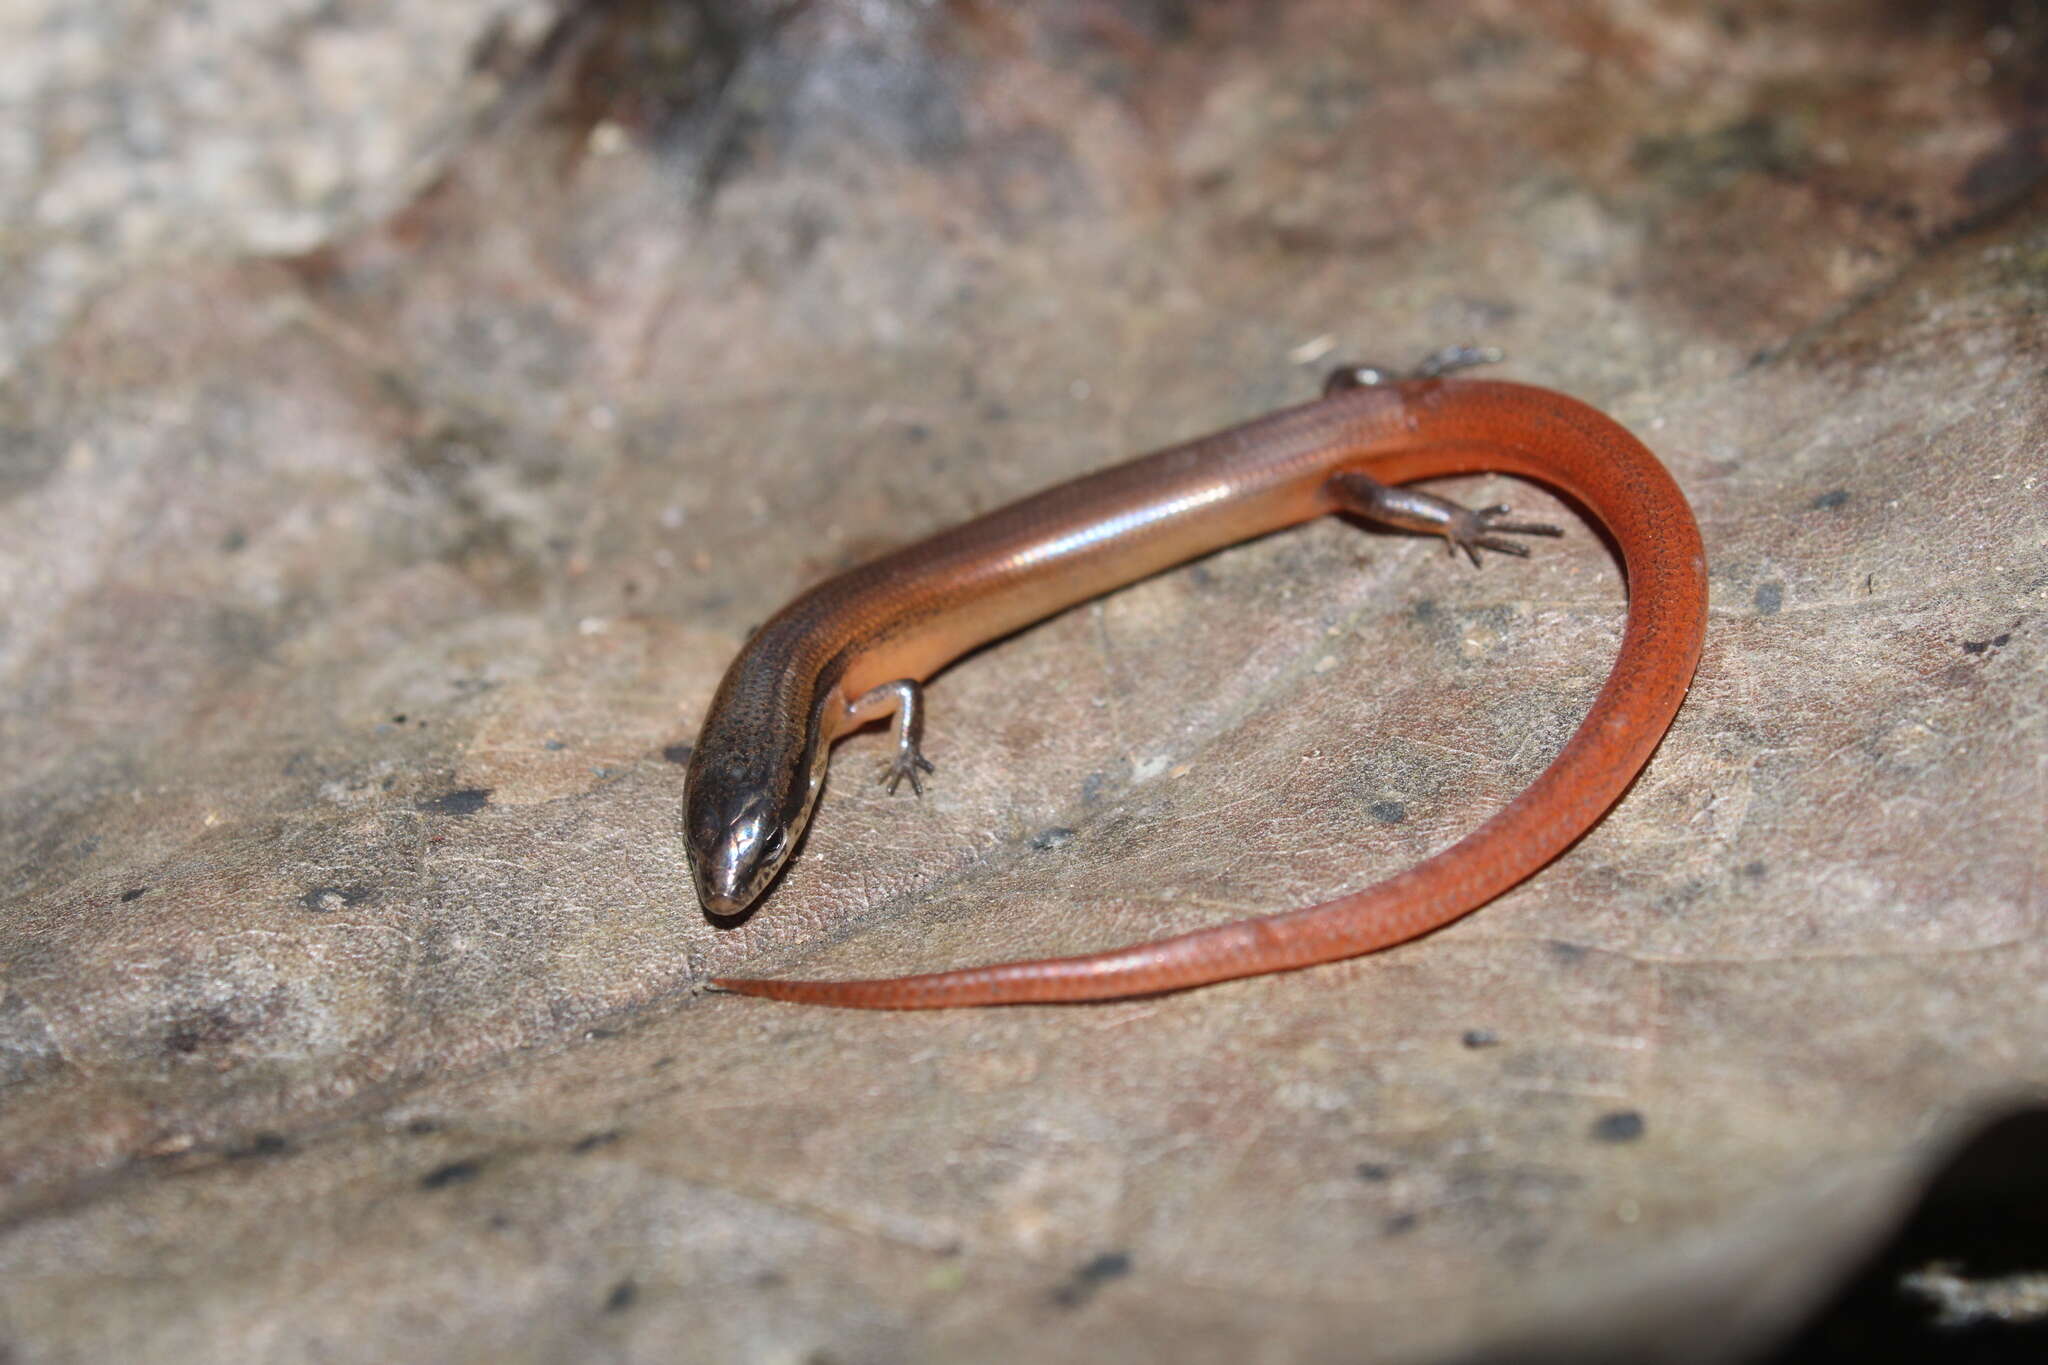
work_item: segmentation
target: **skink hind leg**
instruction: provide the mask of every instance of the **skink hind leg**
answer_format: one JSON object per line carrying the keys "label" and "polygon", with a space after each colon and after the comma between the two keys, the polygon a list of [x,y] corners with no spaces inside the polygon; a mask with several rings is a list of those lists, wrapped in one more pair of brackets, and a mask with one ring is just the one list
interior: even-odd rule
{"label": "skink hind leg", "polygon": [[853,723],[859,724],[895,713],[897,751],[880,779],[893,795],[907,779],[915,795],[922,796],[922,775],[934,772],[934,766],[921,753],[923,725],[923,699],[921,686],[912,679],[901,679],[877,686],[849,705],[848,714]]}
{"label": "skink hind leg", "polygon": [[1386,525],[1419,533],[1443,536],[1452,554],[1462,549],[1477,567],[1481,562],[1479,552],[1483,549],[1527,558],[1528,547],[1504,537],[1510,535],[1562,536],[1562,529],[1552,524],[1507,520],[1512,510],[1503,504],[1476,510],[1414,488],[1390,486],[1356,471],[1339,471],[1330,477],[1328,487],[1341,509]]}
{"label": "skink hind leg", "polygon": [[[1405,530],[1442,536],[1452,555],[1462,549],[1477,568],[1481,549],[1527,558],[1528,547],[1504,537],[1508,535],[1562,536],[1562,528],[1545,523],[1507,520],[1512,510],[1504,504],[1477,510],[1418,490],[1389,486],[1353,470],[1332,474],[1328,487],[1342,510]],[[1452,346],[1430,354],[1406,371],[1370,364],[1349,364],[1332,369],[1325,380],[1324,395],[1408,380],[1439,378],[1455,371],[1500,362],[1504,353],[1493,347]]]}
{"label": "skink hind leg", "polygon": [[1376,387],[1404,380],[1439,378],[1459,370],[1499,363],[1504,357],[1504,352],[1492,347],[1451,346],[1443,348],[1426,356],[1413,367],[1405,370],[1374,364],[1348,364],[1336,367],[1326,377],[1323,390],[1325,396],[1361,387]]}

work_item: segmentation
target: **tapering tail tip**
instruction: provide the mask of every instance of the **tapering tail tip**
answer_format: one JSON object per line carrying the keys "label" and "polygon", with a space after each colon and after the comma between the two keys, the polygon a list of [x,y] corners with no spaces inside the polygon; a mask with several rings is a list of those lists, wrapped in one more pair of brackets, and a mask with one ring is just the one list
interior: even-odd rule
{"label": "tapering tail tip", "polygon": [[708,984],[715,989],[730,993],[792,1003],[871,1009],[900,1009],[917,1007],[918,1001],[869,997],[876,993],[861,989],[878,983],[754,978],[712,978]]}

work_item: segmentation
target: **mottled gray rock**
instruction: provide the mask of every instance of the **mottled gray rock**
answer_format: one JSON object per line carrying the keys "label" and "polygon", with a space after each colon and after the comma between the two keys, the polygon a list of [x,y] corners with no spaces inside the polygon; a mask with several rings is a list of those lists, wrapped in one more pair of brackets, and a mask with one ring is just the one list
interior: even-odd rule
{"label": "mottled gray rock", "polygon": [[[407,12],[365,56],[351,22],[234,10],[270,43],[94,18],[4,48],[6,86],[53,128],[63,61],[79,63],[81,153],[36,131],[5,249],[27,261],[0,424],[0,1359],[1436,1359],[1557,1342],[1560,1358],[1734,1360],[1806,1308],[1879,1232],[1959,1127],[2048,1083],[2043,912],[2043,302],[2048,223],[2028,84],[2044,34],[1848,5],[1668,13],[1070,2],[1044,6],[844,4],[592,7],[537,46],[543,15],[483,8]],[[1506,347],[1506,371],[1601,403],[1660,451],[1698,508],[1712,566],[1712,628],[1695,691],[1647,773],[1605,822],[1541,875],[1442,934],[1373,958],[1146,1002],[926,1016],[811,1012],[698,993],[715,972],[876,973],[1081,950],[1304,903],[1404,867],[1483,820],[1548,761],[1609,666],[1624,585],[1590,532],[1477,574],[1426,544],[1330,523],[1263,540],[1068,613],[959,665],[931,689],[929,795],[892,801],[870,780],[886,741],[849,739],[791,874],[744,927],[713,928],[693,906],[675,835],[683,755],[718,674],[750,627],[816,577],[1054,480],[1303,397],[1336,354],[1395,360],[1464,339]],[[120,151],[121,100],[163,126],[156,153]],[[1462,489],[1572,519],[1542,492],[1497,479]],[[213,178],[158,202],[147,187],[173,165]]]}
{"label": "mottled gray rock", "polygon": [[552,28],[558,6],[549,0],[448,0],[416,6],[368,1],[140,0],[108,4],[12,0],[0,9],[0,378],[6,377],[29,349],[55,335],[84,297],[123,273],[146,264],[304,252],[404,204],[460,150],[474,115],[502,93],[504,81]]}

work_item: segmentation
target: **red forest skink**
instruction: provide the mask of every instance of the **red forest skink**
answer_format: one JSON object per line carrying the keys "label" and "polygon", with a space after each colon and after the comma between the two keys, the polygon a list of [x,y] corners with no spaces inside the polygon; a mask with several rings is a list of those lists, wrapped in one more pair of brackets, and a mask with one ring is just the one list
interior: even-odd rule
{"label": "red forest skink", "polygon": [[899,747],[884,780],[921,786],[922,679],[971,649],[1065,608],[1221,547],[1335,511],[1441,536],[1477,561],[1480,549],[1526,554],[1504,534],[1557,534],[1556,528],[1503,520],[1504,507],[1474,511],[1398,484],[1481,471],[1522,475],[1570,495],[1605,527],[1623,558],[1629,601],[1620,653],[1589,714],[1549,767],[1499,813],[1461,841],[1395,877],[1327,902],[1108,952],[877,980],[716,979],[713,985],[744,994],[849,1007],[908,1008],[1095,1000],[1148,994],[1341,959],[1411,939],[1467,913],[1541,868],[1599,819],[1650,757],[1686,693],[1701,651],[1707,594],[1703,546],[1687,501],[1659,461],[1616,422],[1565,395],[1520,384],[1440,378],[1476,354],[1446,351],[1412,379],[1356,367],[1335,372],[1323,398],[1057,486],[813,587],[763,625],[729,668],[708,712],[688,770],[684,832],[700,900],[714,916],[743,913],[779,871],[809,818],[834,738],[893,713]]}

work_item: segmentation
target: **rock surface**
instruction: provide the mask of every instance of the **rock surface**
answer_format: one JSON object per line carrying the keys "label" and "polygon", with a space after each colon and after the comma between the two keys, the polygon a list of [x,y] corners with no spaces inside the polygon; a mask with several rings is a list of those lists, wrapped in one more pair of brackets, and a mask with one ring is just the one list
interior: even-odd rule
{"label": "rock surface", "polygon": [[[1116,3],[523,6],[16,6],[1,53],[0,440],[0,1360],[443,1359],[1425,1359],[1562,1342],[1563,1358],[1739,1360],[1827,1290],[1967,1119],[2048,1087],[2048,716],[2040,701],[2048,584],[2043,310],[2048,304],[2041,21],[1845,4],[1700,12]],[[1345,964],[1138,1003],[920,1016],[812,1012],[699,993],[713,973],[878,974],[1101,947],[1312,901],[1402,868],[1478,823],[1546,764],[1600,684],[1619,634],[1620,575],[1590,532],[1476,574],[1430,545],[1331,523],[1260,541],[1075,610],[960,664],[932,688],[926,799],[880,793],[881,735],[844,742],[810,839],[772,899],[738,930],[705,923],[680,862],[680,764],[718,675],[752,624],[815,578],[1068,475],[1304,397],[1338,356],[1397,361],[1465,339],[1504,346],[1505,370],[1607,407],[1663,455],[1696,504],[1712,561],[1713,621],[1695,691],[1651,767],[1602,826],[1528,884],[1429,940]],[[1571,517],[1538,489],[1479,479],[1457,494]]]}

